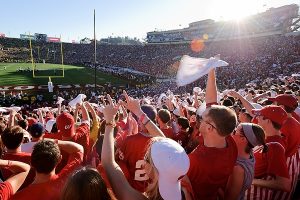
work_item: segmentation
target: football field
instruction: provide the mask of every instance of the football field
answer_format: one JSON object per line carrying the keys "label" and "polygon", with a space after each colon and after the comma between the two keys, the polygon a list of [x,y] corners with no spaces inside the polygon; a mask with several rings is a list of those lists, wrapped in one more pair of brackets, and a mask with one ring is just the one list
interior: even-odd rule
{"label": "football field", "polygon": [[[32,64],[30,63],[0,63],[0,86],[26,85],[40,85],[48,83],[48,77],[51,76],[52,84],[94,84],[94,69],[90,69],[85,67],[69,65],[64,65],[64,78],[63,75],[62,65],[56,64],[44,64],[40,63],[36,65],[36,69],[34,73],[35,77],[33,77]],[[126,84],[128,81],[120,79],[120,78],[110,75],[99,72],[97,72],[97,84],[103,84],[109,82],[113,84]]]}

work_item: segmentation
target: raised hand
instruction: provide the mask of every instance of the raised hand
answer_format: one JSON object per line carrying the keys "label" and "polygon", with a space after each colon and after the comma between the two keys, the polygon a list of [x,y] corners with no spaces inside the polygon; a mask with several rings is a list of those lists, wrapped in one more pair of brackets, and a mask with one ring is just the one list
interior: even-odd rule
{"label": "raised hand", "polygon": [[114,122],[115,117],[118,110],[118,105],[115,104],[112,100],[110,96],[111,95],[107,95],[107,100],[108,98],[109,103],[108,105],[104,105],[103,112],[104,118],[108,124],[109,123]]}
{"label": "raised hand", "polygon": [[123,93],[125,97],[126,101],[127,102],[121,102],[122,105],[133,113],[137,116],[140,117],[143,113],[143,111],[141,109],[140,103],[138,99],[135,99],[129,96],[128,95],[124,89]]}
{"label": "raised hand", "polygon": [[228,92],[228,96],[229,95],[235,98],[239,98],[241,95],[237,92],[233,90],[232,90]]}

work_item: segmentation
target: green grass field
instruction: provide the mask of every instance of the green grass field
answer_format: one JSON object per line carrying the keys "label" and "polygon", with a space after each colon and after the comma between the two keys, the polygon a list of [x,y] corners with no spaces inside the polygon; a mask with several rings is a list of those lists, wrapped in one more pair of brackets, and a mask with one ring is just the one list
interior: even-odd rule
{"label": "green grass field", "polygon": [[[46,76],[42,78],[36,77],[34,79],[32,71],[25,71],[27,69],[32,69],[31,63],[0,63],[0,86],[21,85],[44,85],[48,83],[48,76],[62,76],[62,66],[54,64],[37,64],[37,68],[39,71],[35,72],[35,76]],[[51,78],[53,84],[94,84],[94,70],[83,67],[68,65],[64,65],[64,77]],[[128,81],[106,74],[97,71],[97,84],[103,84],[109,82],[113,84],[126,84]],[[21,68],[23,71],[17,71]]]}

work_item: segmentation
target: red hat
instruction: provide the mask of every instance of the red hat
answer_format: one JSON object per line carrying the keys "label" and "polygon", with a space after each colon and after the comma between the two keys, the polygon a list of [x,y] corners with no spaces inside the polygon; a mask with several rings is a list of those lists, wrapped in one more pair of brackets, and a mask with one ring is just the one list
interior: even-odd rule
{"label": "red hat", "polygon": [[283,94],[279,95],[274,98],[268,98],[268,100],[274,102],[276,101],[278,104],[279,105],[283,105],[293,109],[296,109],[298,105],[297,98],[292,95],[288,94]]}
{"label": "red hat", "polygon": [[75,122],[73,116],[70,114],[66,112],[63,112],[57,117],[56,122],[58,131],[65,137],[72,137],[74,132],[75,132],[74,126]]}
{"label": "red hat", "polygon": [[266,106],[261,109],[253,109],[252,112],[254,115],[266,117],[268,119],[269,119],[274,122],[281,125],[284,123],[288,116],[287,113],[282,107],[274,105],[269,105],[271,106]]}

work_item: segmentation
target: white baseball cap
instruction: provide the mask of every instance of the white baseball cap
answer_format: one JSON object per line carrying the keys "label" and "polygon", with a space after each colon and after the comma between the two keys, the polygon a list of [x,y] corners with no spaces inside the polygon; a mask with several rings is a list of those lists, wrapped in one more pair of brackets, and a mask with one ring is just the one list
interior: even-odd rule
{"label": "white baseball cap", "polygon": [[151,158],[159,174],[159,178],[158,182],[160,195],[165,200],[181,200],[181,186],[180,179],[188,172],[190,164],[188,156],[182,146],[173,140],[168,138],[164,138],[154,142],[151,147]]}

